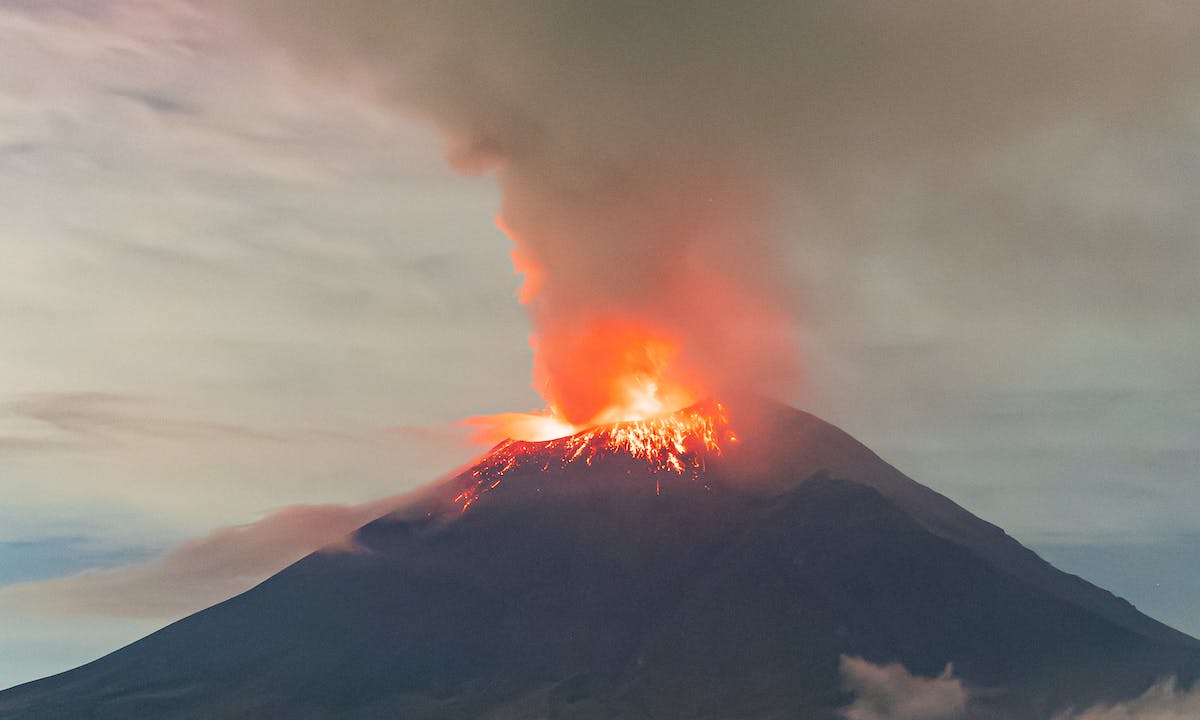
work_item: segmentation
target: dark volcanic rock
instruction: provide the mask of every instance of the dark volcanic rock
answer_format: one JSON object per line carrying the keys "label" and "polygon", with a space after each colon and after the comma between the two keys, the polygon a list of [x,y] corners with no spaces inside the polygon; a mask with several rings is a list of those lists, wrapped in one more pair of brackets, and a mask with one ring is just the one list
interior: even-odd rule
{"label": "dark volcanic rock", "polygon": [[1039,719],[1064,706],[1131,697],[1165,674],[1191,681],[1200,669],[1200,644],[1142,615],[1122,600],[1049,566],[1002,532],[900,474],[836,428],[802,413],[754,400],[733,407],[744,443],[707,462],[702,476],[650,475],[644,464],[620,455],[543,471],[537,462],[518,468],[462,514],[447,499],[467,480],[453,479],[423,502],[366,525],[357,532],[359,551],[314,553],[256,587],[81,668],[0,693],[0,719],[306,718],[825,718],[850,700],[841,689],[837,659],[845,653],[877,662],[900,661],[916,674],[937,675],[949,661],[978,692],[977,713]]}

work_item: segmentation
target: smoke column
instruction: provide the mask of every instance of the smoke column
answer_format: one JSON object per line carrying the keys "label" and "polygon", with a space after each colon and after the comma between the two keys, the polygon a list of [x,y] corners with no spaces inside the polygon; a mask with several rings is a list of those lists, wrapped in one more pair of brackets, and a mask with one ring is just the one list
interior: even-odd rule
{"label": "smoke column", "polygon": [[798,368],[794,338],[797,301],[790,294],[783,244],[804,244],[803,227],[783,238],[774,213],[784,196],[818,207],[836,204],[877,167],[897,167],[914,158],[961,162],[1014,132],[1071,114],[1122,123],[1178,96],[1175,84],[1194,81],[1200,63],[1195,6],[1117,2],[829,2],[457,2],[240,0],[240,9],[304,65],[338,83],[356,83],[380,101],[427,118],[445,133],[449,163],[464,172],[495,172],[503,193],[498,222],[514,243],[513,256],[534,328],[534,383],[556,415],[574,427],[668,408],[728,386],[774,389],[794,381]]}

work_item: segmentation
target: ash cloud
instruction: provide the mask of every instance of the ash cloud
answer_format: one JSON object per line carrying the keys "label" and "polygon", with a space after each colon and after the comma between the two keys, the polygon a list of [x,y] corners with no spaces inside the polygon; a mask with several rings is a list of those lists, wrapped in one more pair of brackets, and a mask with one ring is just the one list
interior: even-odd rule
{"label": "ash cloud", "polygon": [[[383,103],[426,117],[443,129],[449,162],[465,172],[495,171],[503,192],[501,218],[518,242],[518,253],[542,269],[526,282],[540,285],[531,305],[538,354],[535,373],[552,391],[577,384],[578,337],[594,322],[625,315],[669,330],[684,347],[685,370],[713,385],[787,385],[797,369],[793,340],[798,300],[789,293],[777,214],[782,196],[817,215],[854,212],[852,200],[884,170],[915,164],[961,169],[1019,137],[1066,120],[1127,130],[1171,121],[1195,95],[1200,57],[1195,9],[1185,4],[934,2],[902,5],[878,2],[732,3],[386,2],[367,0],[339,3],[238,0],[239,7],[311,69],[340,83],[357,83]],[[806,241],[803,219],[788,241]]]}

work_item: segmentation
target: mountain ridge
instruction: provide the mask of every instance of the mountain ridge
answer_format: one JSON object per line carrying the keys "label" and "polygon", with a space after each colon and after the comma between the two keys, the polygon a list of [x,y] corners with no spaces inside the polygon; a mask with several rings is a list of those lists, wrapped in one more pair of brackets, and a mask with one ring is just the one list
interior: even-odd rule
{"label": "mountain ridge", "polygon": [[701,476],[648,471],[644,460],[619,454],[553,467],[535,461],[506,471],[499,484],[465,508],[452,498],[477,479],[472,468],[433,486],[408,505],[357,530],[356,553],[313,553],[246,593],[211,607],[83,667],[0,693],[0,718],[244,718],[280,715],[303,719],[572,717],[637,718],[831,717],[850,700],[840,684],[838,661],[843,654],[906,665],[913,673],[937,676],[949,661],[972,687],[986,688],[971,717],[1043,718],[1067,706],[1132,697],[1168,673],[1190,683],[1200,671],[1200,654],[1191,638],[1175,639],[1135,610],[1132,619],[1104,592],[1056,570],[1038,575],[1034,555],[995,527],[909,479],[835,427],[786,406],[740,400],[727,406],[740,442],[699,457]]}

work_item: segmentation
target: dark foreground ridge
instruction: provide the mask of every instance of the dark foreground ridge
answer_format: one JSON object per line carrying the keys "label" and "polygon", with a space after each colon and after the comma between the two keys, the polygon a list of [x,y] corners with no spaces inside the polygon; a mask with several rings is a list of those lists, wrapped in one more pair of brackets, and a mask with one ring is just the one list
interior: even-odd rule
{"label": "dark foreground ridge", "polygon": [[899,661],[916,674],[937,675],[948,662],[975,691],[971,714],[980,718],[1048,719],[1058,709],[1134,697],[1165,675],[1190,683],[1200,674],[1200,643],[1137,612],[1131,605],[1073,576],[1057,571],[1001,531],[899,473],[843,432],[809,415],[753,398],[728,405],[742,443],[700,458],[701,473],[649,475],[644,463],[612,453],[589,463],[523,463],[465,511],[448,499],[478,479],[466,473],[415,503],[358,530],[359,551],[314,553],[240,596],[211,607],[83,667],[0,693],[0,718],[123,720],[288,718],[292,720],[592,718],[825,719],[849,702],[837,669],[840,655],[859,656],[876,663]]}

